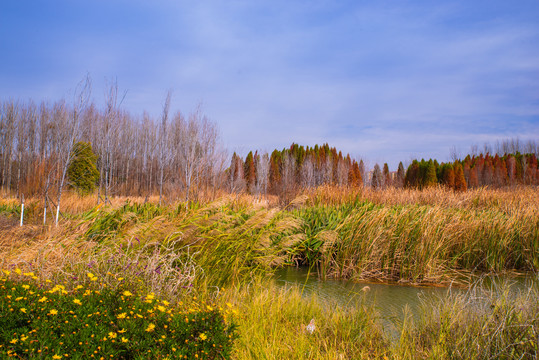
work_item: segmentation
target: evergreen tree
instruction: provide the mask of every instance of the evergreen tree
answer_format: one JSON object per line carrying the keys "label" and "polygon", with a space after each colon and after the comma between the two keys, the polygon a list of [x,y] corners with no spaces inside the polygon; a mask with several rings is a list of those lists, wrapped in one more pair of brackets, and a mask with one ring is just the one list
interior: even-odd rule
{"label": "evergreen tree", "polygon": [[253,193],[255,189],[256,176],[254,159],[252,151],[250,151],[247,156],[245,160],[244,167],[244,175],[246,183],[247,189],[247,191]]}
{"label": "evergreen tree", "polygon": [[443,164],[441,167],[441,177],[442,183],[446,186],[451,189],[454,189],[455,185],[455,175],[452,164]]}
{"label": "evergreen tree", "polygon": [[270,172],[269,177],[270,187],[270,191],[275,194],[279,191],[280,187],[281,175],[280,167],[281,169],[281,161],[282,157],[280,152],[278,150],[274,150],[271,155],[270,160]]}
{"label": "evergreen tree", "polygon": [[399,162],[397,173],[395,186],[401,188],[399,187],[403,187],[404,183],[405,173],[404,169],[403,164],[402,162]]}
{"label": "evergreen tree", "polygon": [[384,184],[383,185],[384,187],[388,187],[392,185],[389,169],[387,163],[384,163],[383,170],[383,180]]}
{"label": "evergreen tree", "polygon": [[455,162],[454,167],[455,180],[455,184],[454,189],[458,191],[466,191],[467,187],[462,166],[459,162]]}
{"label": "evergreen tree", "polygon": [[92,193],[95,189],[100,176],[96,166],[97,160],[97,156],[94,154],[90,143],[82,142],[76,142],[73,147],[73,151],[72,159],[69,165],[67,172],[68,179],[70,186],[76,189],[81,193]]}
{"label": "evergreen tree", "polygon": [[358,166],[360,175],[360,181],[363,183],[360,185],[363,185],[366,180],[365,175],[365,166],[363,160],[361,159]]}
{"label": "evergreen tree", "polygon": [[420,171],[419,162],[415,159],[409,166],[406,172],[404,186],[410,188],[418,188],[420,184],[420,177],[419,179]]}
{"label": "evergreen tree", "polygon": [[424,180],[423,185],[424,188],[433,186],[437,184],[436,169],[434,162],[431,160],[429,160],[426,165],[426,171]]}
{"label": "evergreen tree", "polygon": [[377,164],[375,164],[372,175],[371,184],[372,187],[375,188],[381,188],[383,185],[383,178],[381,170],[379,165]]}

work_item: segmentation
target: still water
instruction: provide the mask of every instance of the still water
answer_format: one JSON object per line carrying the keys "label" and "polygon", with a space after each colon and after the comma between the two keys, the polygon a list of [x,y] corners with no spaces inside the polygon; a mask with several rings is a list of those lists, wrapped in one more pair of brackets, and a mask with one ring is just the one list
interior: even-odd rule
{"label": "still water", "polygon": [[[452,293],[461,293],[466,292],[467,288],[457,287],[422,287],[402,285],[371,283],[363,283],[341,280],[330,279],[324,280],[319,279],[315,271],[309,272],[309,268],[296,268],[290,267],[279,270],[275,276],[276,283],[283,286],[296,285],[301,288],[305,297],[315,293],[318,298],[325,300],[330,304],[336,304],[342,306],[356,306],[361,303],[374,306],[383,328],[394,336],[397,336],[395,325],[402,321],[407,313],[417,320],[420,315],[422,302],[443,298]],[[497,276],[484,279],[481,286],[491,289],[496,289],[492,285],[498,283],[507,283],[511,291],[525,291],[531,286],[537,286],[539,283],[537,274],[519,277]],[[369,291],[361,291],[365,286],[369,286]]]}

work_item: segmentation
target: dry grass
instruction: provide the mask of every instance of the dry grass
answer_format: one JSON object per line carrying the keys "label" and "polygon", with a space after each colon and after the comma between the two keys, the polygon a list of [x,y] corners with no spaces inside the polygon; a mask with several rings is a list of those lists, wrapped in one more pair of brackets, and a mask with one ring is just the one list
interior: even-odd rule
{"label": "dry grass", "polygon": [[367,187],[363,188],[356,188],[329,186],[324,186],[306,190],[302,193],[309,197],[308,205],[339,205],[367,201],[377,204],[390,205],[434,205],[448,208],[481,209],[496,208],[508,213],[524,211],[531,208],[535,209],[539,207],[537,199],[539,199],[539,186],[526,186],[492,189],[483,187],[462,192],[456,192],[445,187],[433,187],[423,190],[390,188],[378,190]]}

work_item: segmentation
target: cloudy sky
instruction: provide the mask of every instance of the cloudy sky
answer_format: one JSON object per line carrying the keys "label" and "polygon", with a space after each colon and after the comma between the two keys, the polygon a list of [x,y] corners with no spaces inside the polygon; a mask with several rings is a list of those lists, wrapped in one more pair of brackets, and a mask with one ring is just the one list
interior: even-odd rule
{"label": "cloudy sky", "polygon": [[26,99],[54,101],[64,97],[69,99],[77,83],[89,72],[93,82],[93,99],[103,105],[106,84],[115,79],[121,91],[128,92],[121,107],[138,116],[145,110],[158,118],[168,88],[173,90],[172,108],[187,114],[201,102],[205,113],[220,127],[224,145],[231,151],[268,150],[289,146],[293,142],[306,145],[327,143],[373,164],[387,162],[393,170],[400,160],[409,161],[412,157],[448,160],[452,145],[464,155],[472,145],[513,137],[539,140],[539,2],[535,0],[389,1],[288,0],[254,1],[215,0],[179,1],[97,0],[91,1],[8,0],[0,2],[0,99]]}

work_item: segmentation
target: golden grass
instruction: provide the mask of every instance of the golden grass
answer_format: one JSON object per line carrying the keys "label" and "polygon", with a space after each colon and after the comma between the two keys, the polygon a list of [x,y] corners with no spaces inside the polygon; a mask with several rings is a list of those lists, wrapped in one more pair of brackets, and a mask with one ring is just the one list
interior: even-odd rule
{"label": "golden grass", "polygon": [[369,201],[376,204],[391,205],[435,205],[443,207],[460,208],[498,208],[506,212],[512,212],[530,209],[538,209],[539,187],[535,186],[526,186],[499,188],[487,188],[487,187],[472,189],[465,192],[457,192],[442,186],[428,188],[423,190],[390,188],[380,190],[367,187],[361,188],[356,188],[332,186],[323,186],[321,187],[304,190],[303,194],[308,196],[309,200],[308,204],[341,205],[361,201]]}

